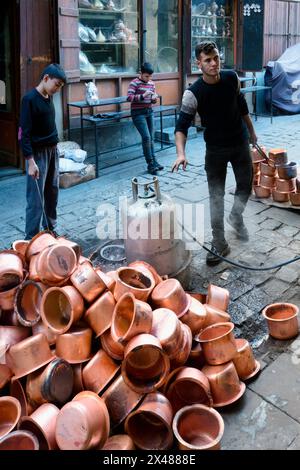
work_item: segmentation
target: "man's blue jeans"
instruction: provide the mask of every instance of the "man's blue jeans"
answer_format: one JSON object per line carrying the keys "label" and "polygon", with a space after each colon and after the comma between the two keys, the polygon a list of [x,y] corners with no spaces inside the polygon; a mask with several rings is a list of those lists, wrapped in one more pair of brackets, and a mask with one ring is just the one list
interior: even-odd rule
{"label": "man's blue jeans", "polygon": [[[57,217],[57,209],[59,185],[59,158],[56,146],[50,146],[34,152],[34,158],[39,170],[39,180],[34,180],[28,173],[28,164],[26,161],[27,181],[26,196],[27,202],[26,211],[25,234],[25,239],[30,239],[40,231],[40,224],[42,219],[43,228],[53,230],[55,229]],[[43,208],[39,193],[40,192],[43,201],[46,220],[43,214]],[[36,183],[38,184],[39,192],[38,191]]]}
{"label": "man's blue jeans", "polygon": [[142,139],[143,153],[145,158],[148,165],[151,164],[154,156],[154,141],[153,137],[154,125],[153,110],[150,108],[146,108],[144,109],[132,110],[131,112],[132,120],[136,128],[140,134]]}

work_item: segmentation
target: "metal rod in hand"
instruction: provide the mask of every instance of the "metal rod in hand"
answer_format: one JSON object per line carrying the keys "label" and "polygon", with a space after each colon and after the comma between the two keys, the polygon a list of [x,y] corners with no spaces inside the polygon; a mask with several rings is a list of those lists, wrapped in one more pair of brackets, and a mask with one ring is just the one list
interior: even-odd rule
{"label": "metal rod in hand", "polygon": [[46,222],[47,229],[50,233],[49,225],[48,224],[48,220],[45,212],[44,205],[44,201],[41,194],[37,179],[35,177],[35,181],[39,197],[42,208],[43,214],[43,216]]}

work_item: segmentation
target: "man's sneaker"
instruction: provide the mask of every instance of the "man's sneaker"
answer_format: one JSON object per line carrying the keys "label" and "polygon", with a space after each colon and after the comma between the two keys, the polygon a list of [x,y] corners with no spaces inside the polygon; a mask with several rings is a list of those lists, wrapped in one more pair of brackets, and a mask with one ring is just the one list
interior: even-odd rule
{"label": "man's sneaker", "polygon": [[226,219],[229,224],[235,231],[238,238],[243,241],[248,241],[249,239],[249,234],[247,229],[244,223],[242,218],[239,220],[235,218],[230,214],[227,219]]}
{"label": "man's sneaker", "polygon": [[154,168],[159,171],[163,170],[164,168],[164,166],[163,166],[157,161],[155,157],[153,159]]}
{"label": "man's sneaker", "polygon": [[147,170],[149,174],[153,175],[157,175],[157,168],[153,165],[148,165],[148,166]]}
{"label": "man's sneaker", "polygon": [[216,265],[222,262],[222,260],[218,255],[225,257],[230,253],[230,248],[227,242],[224,246],[218,249],[214,246],[212,244],[211,250],[213,253],[208,252],[206,258],[206,264],[211,266]]}

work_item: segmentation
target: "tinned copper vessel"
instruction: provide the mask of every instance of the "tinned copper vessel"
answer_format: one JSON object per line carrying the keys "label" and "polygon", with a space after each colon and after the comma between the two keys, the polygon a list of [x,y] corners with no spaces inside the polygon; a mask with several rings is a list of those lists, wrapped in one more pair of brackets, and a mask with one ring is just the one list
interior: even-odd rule
{"label": "tinned copper vessel", "polygon": [[84,326],[76,325],[67,332],[63,334],[58,336],[56,343],[56,356],[65,359],[68,363],[74,364],[87,361],[91,358],[91,352],[92,330]]}
{"label": "tinned copper vessel", "polygon": [[272,337],[282,340],[286,340],[295,337],[298,333],[299,329],[298,320],[298,316],[299,310],[297,306],[293,304],[289,303],[277,303],[269,305],[263,309],[262,314],[266,320],[268,325],[269,333]]}
{"label": "tinned copper vessel", "polygon": [[235,339],[233,334],[234,324],[230,322],[226,323],[218,323],[210,326],[201,331],[198,337],[207,363],[211,365],[216,365],[223,364],[233,359],[237,351]]}
{"label": "tinned copper vessel", "polygon": [[19,430],[12,432],[0,439],[0,451],[23,451],[27,450],[31,451],[35,450],[39,450],[39,443],[37,437],[32,433],[28,431],[23,431]]}
{"label": "tinned copper vessel", "polygon": [[8,396],[2,396],[0,399],[0,438],[10,433],[17,425],[21,416],[21,406],[19,402],[16,398]]}
{"label": "tinned copper vessel", "polygon": [[209,284],[208,289],[206,303],[209,305],[218,309],[226,312],[228,308],[229,302],[229,292],[228,290],[218,286],[211,284]]}
{"label": "tinned copper vessel", "polygon": [[159,275],[154,267],[148,263],[144,261],[138,260],[140,261],[134,261],[127,266],[137,269],[141,271],[149,277],[153,276],[155,283],[155,285],[159,284],[163,280],[161,276]]}
{"label": "tinned copper vessel", "polygon": [[203,367],[202,371],[208,378],[213,399],[213,407],[221,407],[229,405],[236,401],[244,394],[246,387],[244,383],[240,381],[234,365],[232,361],[230,361],[222,365],[214,366],[207,365]]}
{"label": "tinned copper vessel", "polygon": [[123,360],[124,356],[124,352],[125,346],[118,342],[113,339],[111,333],[111,329],[107,330],[102,334],[100,338],[102,347],[105,352],[112,358],[119,361]]}
{"label": "tinned copper vessel", "polygon": [[57,244],[43,250],[38,257],[36,267],[38,277],[40,278],[42,282],[48,285],[56,285],[69,277],[75,269],[77,263],[77,259],[74,250],[67,246]]}
{"label": "tinned copper vessel", "polygon": [[39,254],[42,250],[50,246],[54,245],[58,243],[54,236],[47,232],[43,231],[42,231],[32,238],[27,247],[25,254],[26,260],[29,261],[32,256],[35,255]]}
{"label": "tinned copper vessel", "polygon": [[100,278],[95,271],[89,262],[85,262],[78,265],[77,269],[73,273],[70,278],[72,283],[77,290],[81,293],[85,300],[91,303],[101,294],[106,290],[106,286],[104,282]]}
{"label": "tinned copper vessel", "polygon": [[121,367],[112,360],[106,352],[100,349],[88,363],[84,367],[82,371],[83,381],[85,389],[92,391],[98,394],[105,388],[114,377]]}
{"label": "tinned copper vessel", "polygon": [[188,312],[181,317],[181,321],[189,326],[191,330],[193,335],[199,333],[203,329],[206,322],[206,314],[207,316],[206,310],[203,304],[193,297],[189,296],[190,298],[190,304]]}
{"label": "tinned copper vessel", "polygon": [[266,188],[259,185],[260,186],[256,185],[254,187],[254,191],[257,198],[269,198],[271,195],[271,190],[270,188]]}
{"label": "tinned copper vessel", "polygon": [[101,335],[111,327],[112,318],[116,302],[113,295],[110,291],[106,291],[88,308],[85,314],[84,318],[85,320],[93,330],[96,334],[96,338]]}
{"label": "tinned copper vessel", "polygon": [[204,306],[206,310],[206,315],[204,327],[206,328],[208,326],[212,325],[216,323],[230,322],[232,320],[231,319],[230,315],[226,312],[210,305],[209,304],[205,304]]}
{"label": "tinned copper vessel", "polygon": [[146,302],[151,292],[155,286],[155,282],[153,276],[149,277],[141,271],[137,269],[132,268],[128,267],[122,267],[117,270],[117,274],[116,283],[114,290],[114,296],[117,301],[121,298],[123,294],[128,293],[132,293],[136,299]]}
{"label": "tinned copper vessel", "polygon": [[21,284],[16,293],[15,300],[15,310],[17,314],[19,322],[23,325],[27,327],[31,327],[38,323],[40,319],[40,313],[41,303],[43,292],[47,289],[42,284],[29,280],[28,280]]}
{"label": "tinned copper vessel", "polygon": [[174,278],[172,278],[161,282],[156,286],[151,295],[151,304],[156,308],[167,308],[173,311],[180,318],[189,310],[191,299],[191,297],[186,294],[178,280]]}
{"label": "tinned copper vessel", "polygon": [[158,338],[160,342],[163,349],[170,358],[174,357],[178,353],[179,349],[179,344],[183,335],[183,330],[182,330],[180,321],[174,312],[168,309],[164,308],[160,308],[153,311],[153,317],[152,328],[150,333],[154,336]]}
{"label": "tinned copper vessel", "polygon": [[4,250],[0,252],[0,291],[8,290],[20,284],[23,279],[23,258],[20,254],[13,250]]}
{"label": "tinned copper vessel", "polygon": [[58,417],[59,409],[54,404],[46,403],[36,409],[31,415],[26,417],[22,417],[18,426],[19,430],[26,430],[31,432],[38,438],[40,450],[53,450],[57,449],[57,445],[55,437],[56,422]]}
{"label": "tinned copper vessel", "polygon": [[237,371],[238,375],[241,380],[247,380],[254,377],[258,373],[260,369],[260,363],[255,359],[253,354],[252,349],[249,343],[246,339],[236,339],[237,353],[233,359],[233,362]]}

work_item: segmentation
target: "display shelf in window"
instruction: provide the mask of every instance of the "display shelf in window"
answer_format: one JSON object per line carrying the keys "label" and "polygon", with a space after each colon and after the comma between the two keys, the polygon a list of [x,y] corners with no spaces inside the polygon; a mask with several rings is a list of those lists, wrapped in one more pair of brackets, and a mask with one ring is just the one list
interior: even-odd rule
{"label": "display shelf in window", "polygon": [[[137,30],[138,26],[138,19],[137,0],[102,1],[94,0],[79,0],[79,16],[78,33],[80,41],[80,53],[79,57],[81,77],[90,76],[120,74],[135,74],[138,70],[139,47]],[[87,6],[88,2],[92,7]]]}

